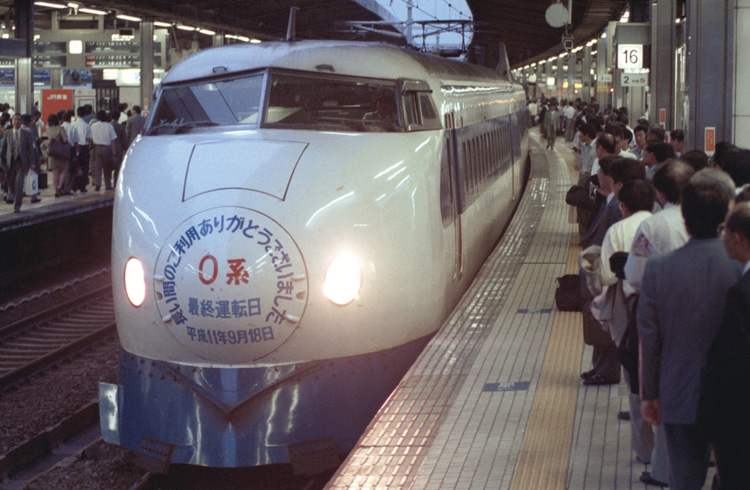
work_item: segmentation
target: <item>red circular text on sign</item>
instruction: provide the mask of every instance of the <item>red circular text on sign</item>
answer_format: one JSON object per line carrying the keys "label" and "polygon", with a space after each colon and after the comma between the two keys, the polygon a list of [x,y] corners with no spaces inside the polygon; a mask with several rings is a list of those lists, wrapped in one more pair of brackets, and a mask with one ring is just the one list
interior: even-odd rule
{"label": "red circular text on sign", "polygon": [[[217,276],[218,272],[218,261],[214,256],[210,255],[205,255],[201,261],[199,267],[199,279],[203,284],[208,285],[214,282]],[[212,274],[210,278],[206,278],[204,274],[204,266],[207,260],[210,260],[213,264],[213,269]]]}

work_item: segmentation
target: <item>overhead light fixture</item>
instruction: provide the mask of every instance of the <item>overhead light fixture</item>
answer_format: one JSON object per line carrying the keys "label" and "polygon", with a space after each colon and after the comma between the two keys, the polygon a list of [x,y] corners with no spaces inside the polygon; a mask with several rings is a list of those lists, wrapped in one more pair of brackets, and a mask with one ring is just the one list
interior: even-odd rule
{"label": "overhead light fixture", "polygon": [[244,37],[242,37],[239,39],[245,42],[249,42],[255,44],[261,43],[262,42],[261,40],[256,38],[251,39]]}
{"label": "overhead light fixture", "polygon": [[137,17],[123,14],[122,14],[115,16],[119,19],[131,21],[136,22],[140,22],[143,20],[142,19]]}
{"label": "overhead light fixture", "polygon": [[198,32],[205,35],[210,35],[212,36],[216,34],[216,32],[211,30],[205,29],[198,29]]}
{"label": "overhead light fixture", "polygon": [[161,27],[171,27],[172,25],[173,24],[159,21],[155,21],[152,23],[156,26]]}
{"label": "overhead light fixture", "polygon": [[67,8],[67,5],[63,4],[48,2],[41,1],[37,1],[33,3],[35,6],[52,8],[57,9],[62,9]]}
{"label": "overhead light fixture", "polygon": [[177,29],[188,31],[193,31],[198,30],[194,27],[193,27],[185,25],[176,25]]}
{"label": "overhead light fixture", "polygon": [[78,10],[79,12],[91,14],[96,15],[102,15],[102,16],[107,14],[107,12],[102,10],[87,8],[79,8]]}
{"label": "overhead light fixture", "polygon": [[67,5],[70,8],[77,9],[79,6],[79,4],[74,2],[68,2]]}

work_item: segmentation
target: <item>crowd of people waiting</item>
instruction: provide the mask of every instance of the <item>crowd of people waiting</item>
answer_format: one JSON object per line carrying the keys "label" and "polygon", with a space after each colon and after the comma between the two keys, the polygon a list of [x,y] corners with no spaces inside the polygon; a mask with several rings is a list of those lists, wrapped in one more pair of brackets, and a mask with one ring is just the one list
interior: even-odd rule
{"label": "crowd of people waiting", "polygon": [[[14,204],[14,212],[20,212],[24,195],[25,181],[30,171],[39,174],[46,167],[51,173],[56,197],[71,195],[76,192],[86,193],[90,177],[97,192],[101,190],[103,184],[105,190],[112,190],[116,183],[119,168],[126,150],[143,128],[145,120],[138,105],[128,109],[126,104],[119,105],[118,110],[94,112],[91,105],[80,106],[75,110],[63,110],[48,116],[46,124],[39,110],[34,110],[32,114],[18,114],[7,104],[0,104],[0,157],[2,164],[0,175],[4,202]],[[40,198],[34,194],[30,202],[38,202]]]}
{"label": "crowd of people waiting", "polygon": [[638,460],[652,466],[640,476],[643,483],[681,490],[700,489],[704,487],[712,451],[717,470],[713,489],[750,489],[750,376],[750,150],[720,142],[710,159],[702,150],[685,151],[683,132],[675,129],[667,138],[664,129],[641,118],[631,129],[626,108],[601,110],[578,100],[566,105],[575,111],[560,125],[556,101],[546,101],[536,114],[551,149],[557,136],[564,135],[579,155],[579,180],[565,200],[576,207],[582,250],[579,256],[584,338],[593,346],[592,369],[581,374],[585,386],[619,384],[622,369],[630,392],[630,411],[617,414],[621,420],[630,420],[633,450]]}

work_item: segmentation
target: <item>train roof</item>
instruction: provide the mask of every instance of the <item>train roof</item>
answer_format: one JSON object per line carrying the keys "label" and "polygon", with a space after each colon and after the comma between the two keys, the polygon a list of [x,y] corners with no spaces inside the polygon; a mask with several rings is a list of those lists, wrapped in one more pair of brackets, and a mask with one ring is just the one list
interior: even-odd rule
{"label": "train roof", "polygon": [[505,80],[494,70],[466,62],[451,60],[381,43],[350,42],[344,41],[281,41],[256,44],[235,44],[211,48],[197,52],[175,65],[166,75],[162,83],[170,84],[271,67],[316,72],[324,74],[335,74],[387,79],[405,78],[418,79],[438,78],[444,83],[481,82],[496,84]]}

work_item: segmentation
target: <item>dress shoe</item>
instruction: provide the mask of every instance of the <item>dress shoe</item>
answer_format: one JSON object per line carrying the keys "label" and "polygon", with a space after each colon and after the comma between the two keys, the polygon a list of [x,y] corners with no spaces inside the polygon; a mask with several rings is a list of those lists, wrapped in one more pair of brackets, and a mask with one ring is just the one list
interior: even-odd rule
{"label": "dress shoe", "polygon": [[87,193],[87,189],[83,188],[85,189],[81,189],[80,192],[81,193]]}
{"label": "dress shoe", "polygon": [[619,420],[625,421],[629,421],[631,418],[630,412],[628,411],[620,411],[617,416]]}
{"label": "dress shoe", "polygon": [[14,211],[12,212],[16,213],[20,213],[20,209],[14,208]]}
{"label": "dress shoe", "polygon": [[31,201],[31,203],[37,203],[41,201],[41,199],[39,198],[33,198]]}
{"label": "dress shoe", "polygon": [[96,186],[95,189],[95,191],[99,192],[100,190],[100,186]]}
{"label": "dress shoe", "polygon": [[591,377],[583,381],[583,385],[605,385],[616,384],[620,381],[614,381],[607,378],[598,374],[596,374]]}
{"label": "dress shoe", "polygon": [[113,187],[109,186],[108,186],[104,188],[106,189],[104,190],[108,191],[113,190]]}
{"label": "dress shoe", "polygon": [[590,378],[597,374],[596,372],[597,371],[593,369],[588,371],[587,371],[580,374],[580,377],[585,380]]}
{"label": "dress shoe", "polygon": [[647,485],[651,485],[663,487],[668,487],[668,483],[662,482],[657,480],[653,478],[650,472],[644,471],[641,475],[639,479],[641,482]]}

